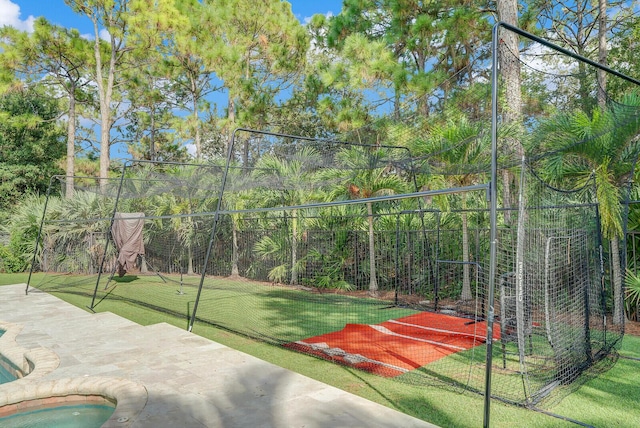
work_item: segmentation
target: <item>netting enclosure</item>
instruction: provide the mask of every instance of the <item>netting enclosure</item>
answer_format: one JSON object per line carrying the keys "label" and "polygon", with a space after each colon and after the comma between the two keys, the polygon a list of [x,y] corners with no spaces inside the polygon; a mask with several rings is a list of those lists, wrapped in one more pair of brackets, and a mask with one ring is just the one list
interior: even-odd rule
{"label": "netting enclosure", "polygon": [[[195,331],[202,322],[405,382],[442,382],[485,393],[489,375],[492,397],[531,406],[573,381],[617,346],[623,333],[622,298],[615,274],[623,247],[603,245],[614,241],[601,224],[602,182],[585,156],[606,141],[637,141],[639,111],[622,95],[609,94],[608,104],[595,118],[598,67],[513,28],[497,26],[494,45],[493,81],[479,79],[472,85],[460,85],[455,96],[478,100],[468,115],[458,114],[448,126],[437,126],[416,112],[419,100],[406,100],[401,115],[335,141],[246,129],[236,130],[226,159],[201,165],[127,162],[120,178],[92,182],[76,179],[74,196],[50,202],[44,214],[29,285],[48,292],[83,294],[91,298],[90,309],[98,310],[112,298],[184,319],[186,327]],[[123,219],[141,220],[144,249],[121,277],[118,273],[117,250],[112,234],[116,213]],[[519,69],[522,92],[530,95],[522,115],[508,122],[504,100],[506,80],[495,70],[498,56],[513,55]],[[591,132],[575,133],[561,127],[576,112],[601,121]],[[520,36],[521,54],[498,48],[499,31]],[[639,151],[620,150],[619,164],[629,175]],[[436,93],[428,102],[433,110],[446,108]],[[558,166],[564,161],[571,164],[568,174],[559,175]],[[56,177],[51,183],[64,186],[65,177]],[[628,79],[609,73],[625,84]]]}

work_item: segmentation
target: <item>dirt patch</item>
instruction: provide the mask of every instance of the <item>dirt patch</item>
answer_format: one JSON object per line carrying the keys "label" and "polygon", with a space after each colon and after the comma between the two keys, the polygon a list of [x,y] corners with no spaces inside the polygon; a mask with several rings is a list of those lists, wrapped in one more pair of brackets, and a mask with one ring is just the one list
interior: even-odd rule
{"label": "dirt patch", "polygon": [[640,322],[634,321],[627,321],[625,324],[625,333],[628,334],[635,336],[640,336]]}

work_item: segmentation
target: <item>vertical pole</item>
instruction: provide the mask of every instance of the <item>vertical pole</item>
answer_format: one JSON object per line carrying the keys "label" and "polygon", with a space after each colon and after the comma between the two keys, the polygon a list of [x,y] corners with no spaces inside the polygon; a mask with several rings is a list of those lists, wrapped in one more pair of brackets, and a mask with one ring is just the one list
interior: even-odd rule
{"label": "vertical pole", "polygon": [[219,213],[222,207],[222,201],[226,184],[229,169],[234,148],[236,134],[239,129],[233,131],[231,143],[229,144],[226,162],[219,194],[211,232],[209,242],[203,263],[201,272],[201,276],[192,312],[188,326],[188,331],[191,332],[195,322],[197,310],[207,270],[207,267],[211,254],[219,220]]}
{"label": "vertical pole", "polygon": [[595,175],[593,174],[593,183],[595,202],[595,211],[596,237],[599,260],[599,276],[600,298],[600,307],[602,314],[602,323],[604,346],[606,349],[608,343],[607,332],[608,332],[606,303],[607,299],[606,292],[606,275],[604,257],[604,252],[602,234],[602,228],[600,219],[599,206],[597,195],[597,185]]}
{"label": "vertical pole", "polygon": [[493,327],[494,319],[494,293],[496,269],[497,243],[497,146],[498,94],[498,33],[501,23],[497,23],[493,28],[492,35],[492,73],[491,77],[492,89],[492,96],[491,145],[491,179],[489,192],[490,204],[490,258],[489,269],[488,300],[486,363],[485,373],[484,406],[483,427],[487,428],[490,424],[491,376],[492,372]]}
{"label": "vertical pole", "polygon": [[394,305],[398,307],[398,289],[400,278],[400,270],[399,266],[400,260],[399,254],[400,240],[400,233],[399,229],[400,221],[400,216],[401,212],[396,215],[396,222],[395,245],[395,284],[394,289],[395,287]]}
{"label": "vertical pole", "polygon": [[531,327],[530,314],[528,306],[529,299],[527,295],[524,274],[525,219],[526,215],[525,208],[525,194],[524,196],[526,163],[524,155],[522,158],[518,200],[518,213],[516,239],[515,290],[516,327],[520,368],[524,389],[525,399],[528,400],[529,392],[529,385],[526,367],[525,354],[526,347],[525,336]]}
{"label": "vertical pole", "polygon": [[434,269],[435,273],[434,278],[434,311],[438,311],[439,295],[439,264],[438,259],[439,261],[440,237],[440,223],[441,217],[439,211],[437,214],[437,224],[436,243],[436,247],[434,261],[435,264]]}
{"label": "vertical pole", "polygon": [[[109,226],[107,232],[103,255],[98,272],[96,282],[92,299],[90,306],[88,308],[93,311],[95,304],[96,297],[99,284],[106,259],[112,232],[111,232],[114,222],[116,214],[126,172],[127,164],[131,161],[126,161],[122,168],[122,172],[121,176],[111,217]],[[102,185],[100,187],[102,190]],[[113,274],[110,276],[113,277]]]}
{"label": "vertical pole", "polygon": [[28,295],[28,292],[32,275],[34,269],[39,242],[41,238],[43,227],[50,195],[50,192],[53,180],[60,176],[52,176],[50,179],[46,194],[45,203],[41,220],[35,244],[34,249],[33,255],[26,287],[25,290],[25,294]]}

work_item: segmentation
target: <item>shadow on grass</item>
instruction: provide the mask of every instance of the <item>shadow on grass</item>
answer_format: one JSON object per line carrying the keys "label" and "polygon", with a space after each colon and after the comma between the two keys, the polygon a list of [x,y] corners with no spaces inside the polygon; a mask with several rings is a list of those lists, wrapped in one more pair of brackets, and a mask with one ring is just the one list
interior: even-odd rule
{"label": "shadow on grass", "polygon": [[262,302],[262,309],[266,311],[263,318],[264,328],[280,333],[282,340],[289,341],[299,340],[343,329],[348,324],[377,324],[392,319],[398,318],[416,313],[416,311],[390,305],[389,301],[380,300],[369,298],[361,298],[328,293],[316,293],[299,290],[275,289],[265,293],[267,298]]}
{"label": "shadow on grass", "polygon": [[640,362],[619,358],[614,354],[598,364],[593,372],[582,376],[576,384],[565,389],[561,402],[557,399],[545,404],[544,409],[565,416],[571,417],[594,426],[638,426],[637,421],[640,421],[640,409],[637,405],[640,394],[640,385],[636,380]]}
{"label": "shadow on grass", "polygon": [[126,275],[121,277],[115,276],[111,279],[115,282],[120,283],[129,283],[140,279],[137,275]]}
{"label": "shadow on grass", "polygon": [[421,394],[417,390],[426,387],[434,387],[448,395],[465,400],[461,395],[462,389],[457,385],[434,379],[419,378],[418,383],[403,381],[404,387],[399,388],[385,384],[398,382],[394,380],[375,377],[373,382],[369,379],[374,375],[367,374],[360,370],[343,366],[345,370],[354,378],[361,382],[379,398],[373,401],[383,403],[404,413],[424,419],[443,427],[460,426],[460,420],[454,420],[444,413],[432,401],[429,397]]}

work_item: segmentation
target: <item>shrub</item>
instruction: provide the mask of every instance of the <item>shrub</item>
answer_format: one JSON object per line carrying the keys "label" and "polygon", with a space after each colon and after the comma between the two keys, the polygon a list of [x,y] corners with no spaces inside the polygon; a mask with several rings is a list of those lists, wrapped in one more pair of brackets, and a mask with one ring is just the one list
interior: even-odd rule
{"label": "shrub", "polygon": [[627,270],[625,281],[626,290],[625,291],[625,309],[629,320],[637,321],[640,310],[640,276],[631,271]]}
{"label": "shrub", "polygon": [[3,245],[0,245],[0,272],[9,273],[15,273],[22,272],[27,268],[27,263],[20,257],[16,255],[7,247]]}

